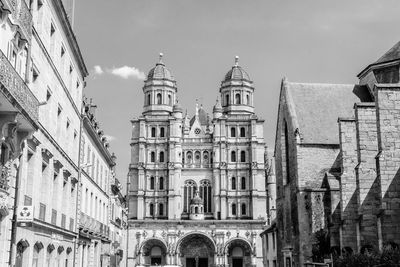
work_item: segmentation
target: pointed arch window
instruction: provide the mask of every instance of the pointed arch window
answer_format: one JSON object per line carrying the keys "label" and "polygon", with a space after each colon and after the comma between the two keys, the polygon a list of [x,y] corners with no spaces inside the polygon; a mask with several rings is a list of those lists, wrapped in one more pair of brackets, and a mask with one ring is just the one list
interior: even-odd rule
{"label": "pointed arch window", "polygon": [[163,177],[160,177],[159,180],[159,188],[160,190],[164,190],[164,181]]}
{"label": "pointed arch window", "polygon": [[247,204],[243,203],[241,205],[241,215],[246,215],[246,205]]}
{"label": "pointed arch window", "polygon": [[231,162],[236,162],[236,152],[235,151],[231,151]]}
{"label": "pointed arch window", "polygon": [[213,211],[211,210],[212,204],[212,187],[210,181],[206,180],[202,180],[200,183],[200,196],[203,200],[203,204],[204,210],[205,213],[209,213]]}
{"label": "pointed arch window", "polygon": [[240,161],[242,162],[246,162],[246,152],[245,151],[241,151],[240,156]]}
{"label": "pointed arch window", "polygon": [[155,178],[152,176],[150,179],[150,189],[153,190],[154,190],[155,186]]}
{"label": "pointed arch window", "polygon": [[244,190],[246,189],[246,179],[247,178],[243,177],[241,179],[241,189]]}
{"label": "pointed arch window", "polygon": [[151,203],[149,205],[149,212],[150,216],[154,216],[154,205],[155,204]]}
{"label": "pointed arch window", "polygon": [[197,187],[196,183],[192,180],[186,180],[184,186],[184,203],[183,212],[188,213],[189,213],[189,207],[191,199],[193,198],[197,189]]}
{"label": "pointed arch window", "polygon": [[160,162],[164,162],[164,153],[162,150],[159,154],[159,160]]}
{"label": "pointed arch window", "polygon": [[241,104],[241,96],[238,92],[235,96],[235,104]]}
{"label": "pointed arch window", "polygon": [[231,179],[231,188],[232,190],[236,190],[236,179],[237,178],[233,177]]}
{"label": "pointed arch window", "polygon": [[231,132],[230,130],[231,134],[231,137],[236,137],[236,128],[235,127],[231,127]]}
{"label": "pointed arch window", "polygon": [[162,104],[162,97],[161,93],[157,93],[157,104]]}
{"label": "pointed arch window", "polygon": [[159,206],[159,216],[164,216],[164,207],[163,203],[160,203]]}
{"label": "pointed arch window", "polygon": [[233,216],[236,216],[236,204],[233,203],[231,207],[231,212]]}
{"label": "pointed arch window", "polygon": [[151,162],[155,162],[155,152],[151,152],[150,156],[150,160]]}

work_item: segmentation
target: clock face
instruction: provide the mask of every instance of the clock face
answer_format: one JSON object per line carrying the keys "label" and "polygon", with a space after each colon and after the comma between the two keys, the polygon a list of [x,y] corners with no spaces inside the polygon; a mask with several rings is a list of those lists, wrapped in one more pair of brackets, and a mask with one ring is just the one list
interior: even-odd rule
{"label": "clock face", "polygon": [[197,127],[194,131],[195,134],[198,135],[200,134],[201,130],[198,128]]}

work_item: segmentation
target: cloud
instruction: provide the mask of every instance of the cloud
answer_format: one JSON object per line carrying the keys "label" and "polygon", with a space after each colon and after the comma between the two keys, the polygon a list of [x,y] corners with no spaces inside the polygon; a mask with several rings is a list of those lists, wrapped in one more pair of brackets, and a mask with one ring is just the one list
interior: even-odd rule
{"label": "cloud", "polygon": [[112,142],[112,141],[116,140],[116,137],[109,135],[104,135],[104,138],[105,136],[108,142]]}
{"label": "cloud", "polygon": [[104,73],[103,69],[100,67],[102,66],[96,65],[95,64],[94,69],[95,74],[100,75]]}
{"label": "cloud", "polygon": [[139,80],[143,80],[145,79],[145,75],[144,72],[143,72],[138,69],[134,67],[127,66],[123,66],[118,68],[113,68],[108,71],[113,75],[120,77],[124,79],[127,79],[131,77]]}

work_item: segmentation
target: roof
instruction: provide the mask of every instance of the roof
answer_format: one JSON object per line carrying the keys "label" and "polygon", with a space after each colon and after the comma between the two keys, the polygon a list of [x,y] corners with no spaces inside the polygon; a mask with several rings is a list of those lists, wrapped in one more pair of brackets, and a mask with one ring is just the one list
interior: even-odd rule
{"label": "roof", "polygon": [[225,77],[224,81],[237,80],[244,80],[251,81],[250,78],[250,77],[246,71],[241,67],[237,65],[235,65],[229,70],[225,76]]}
{"label": "roof", "polygon": [[397,43],[390,49],[381,57],[373,64],[376,64],[386,62],[394,60],[400,59],[400,41]]}
{"label": "roof", "polygon": [[292,102],[299,131],[302,143],[315,144],[339,144],[339,137],[337,127],[337,121],[339,117],[354,117],[353,107],[355,102],[371,102],[372,100],[367,87],[362,85],[342,84],[299,83],[285,82],[283,83],[287,90],[288,96]]}
{"label": "roof", "polygon": [[[200,107],[198,111],[198,118],[200,125],[208,125],[208,115],[206,111],[201,107]],[[193,116],[190,121],[190,125],[194,125],[193,124],[195,120],[195,116]]]}
{"label": "roof", "polygon": [[157,63],[155,67],[150,70],[147,77],[148,80],[160,79],[161,80],[169,80],[174,81],[174,78],[170,71],[165,67],[164,63],[160,62],[158,63]]}

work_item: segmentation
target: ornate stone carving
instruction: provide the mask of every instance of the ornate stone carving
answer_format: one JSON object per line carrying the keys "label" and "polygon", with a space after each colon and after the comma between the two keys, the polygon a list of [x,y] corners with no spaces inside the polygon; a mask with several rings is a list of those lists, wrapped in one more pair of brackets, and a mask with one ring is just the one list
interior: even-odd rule
{"label": "ornate stone carving", "polygon": [[256,162],[252,162],[251,167],[254,169],[258,168],[258,163]]}

